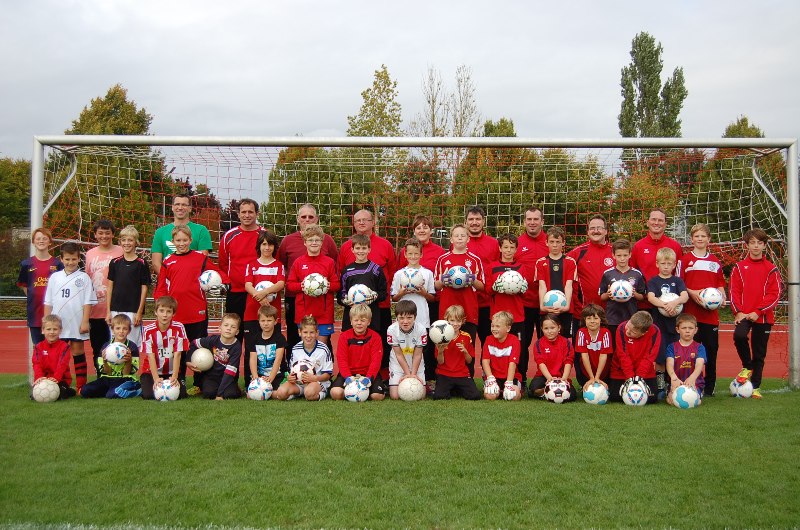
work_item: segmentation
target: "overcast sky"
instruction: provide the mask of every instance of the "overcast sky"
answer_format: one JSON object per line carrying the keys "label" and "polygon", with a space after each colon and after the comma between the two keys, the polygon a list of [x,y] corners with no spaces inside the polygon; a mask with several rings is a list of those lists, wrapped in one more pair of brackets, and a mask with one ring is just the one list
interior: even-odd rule
{"label": "overcast sky", "polygon": [[664,77],[682,65],[689,94],[682,111],[683,137],[719,137],[727,125],[744,113],[770,137],[800,137],[799,1],[566,1],[562,2],[442,1],[363,2],[349,1],[78,1],[0,0],[0,156],[30,159],[34,134],[62,134],[93,97],[104,96],[110,86],[120,82],[134,101],[154,116],[151,133],[161,135],[343,136],[347,127],[346,117],[359,111],[361,91],[371,86],[374,71],[385,63],[398,86],[405,127],[422,107],[421,82],[429,65],[439,69],[445,82],[451,84],[458,64],[470,66],[483,119],[511,118],[520,137],[618,137],[621,68],[628,63],[631,40],[639,31],[647,31],[664,45]]}

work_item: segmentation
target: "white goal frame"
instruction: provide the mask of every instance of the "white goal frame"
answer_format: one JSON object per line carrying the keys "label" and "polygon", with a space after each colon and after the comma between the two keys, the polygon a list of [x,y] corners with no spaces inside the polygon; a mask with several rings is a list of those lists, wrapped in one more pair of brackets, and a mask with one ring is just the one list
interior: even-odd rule
{"label": "white goal frame", "polygon": [[750,138],[746,139],[726,138],[639,138],[583,139],[488,138],[480,137],[458,138],[383,137],[379,138],[343,137],[321,137],[315,138],[293,137],[228,137],[59,135],[55,136],[34,136],[33,141],[31,187],[30,228],[42,225],[45,211],[44,203],[45,146],[71,145],[128,146],[219,146],[242,147],[370,147],[384,148],[407,147],[468,148],[472,147],[511,148],[657,148],[701,148],[786,149],[787,204],[786,202],[788,275],[785,279],[787,288],[789,343],[789,386],[794,389],[800,388],[800,180],[798,176],[798,159],[797,138]]}

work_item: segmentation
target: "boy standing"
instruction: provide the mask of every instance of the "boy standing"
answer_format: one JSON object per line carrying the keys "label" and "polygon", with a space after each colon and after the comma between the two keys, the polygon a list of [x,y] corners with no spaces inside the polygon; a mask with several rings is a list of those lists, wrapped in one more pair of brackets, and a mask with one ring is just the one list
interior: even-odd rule
{"label": "boy standing", "polygon": [[91,307],[97,303],[91,280],[87,274],[79,269],[80,255],[80,246],[75,242],[66,242],[61,245],[61,260],[64,265],[64,269],[55,273],[51,276],[46,289],[44,315],[54,314],[60,317],[62,323],[61,338],[70,343],[76,378],[76,385],[78,392],[87,380],[87,367],[84,349],[84,341],[89,338],[89,318]]}
{"label": "boy standing", "polygon": [[[401,300],[410,300],[416,304],[417,308],[416,321],[426,329],[430,327],[430,316],[428,303],[436,300],[433,272],[422,266],[420,262],[422,255],[421,251],[422,245],[416,238],[410,238],[405,243],[403,250],[407,265],[397,271],[394,275],[391,288],[392,301],[397,302]],[[417,289],[403,286],[400,280],[404,277],[409,277],[417,274],[421,275],[423,281],[421,287]]]}
{"label": "boy standing", "polygon": [[[319,340],[319,325],[312,315],[302,317],[299,326],[299,333],[302,341],[292,348],[288,363],[291,370],[287,380],[274,392],[274,397],[279,400],[289,400],[302,395],[308,401],[322,401],[327,395],[334,366],[331,352],[327,345]],[[295,372],[294,367],[306,365],[310,370]]]}
{"label": "boy standing", "polygon": [[692,315],[697,319],[697,333],[693,339],[705,346],[707,358],[705,366],[705,381],[704,396],[713,396],[716,382],[716,363],[719,341],[719,315],[718,310],[708,310],[703,307],[699,294],[705,288],[719,289],[722,300],[725,300],[725,280],[720,260],[708,250],[712,232],[706,224],[696,224],[690,230],[693,249],[682,256],[678,263],[676,275],[684,280],[689,298],[683,312]]}
{"label": "boy standing", "polygon": [[672,405],[671,391],[681,385],[685,385],[696,388],[701,397],[704,395],[704,386],[703,370],[706,363],[706,352],[704,346],[695,341],[694,337],[697,330],[696,318],[692,315],[683,312],[676,318],[676,324],[679,340],[667,346],[666,357],[666,369],[670,380],[670,384],[667,390],[667,402]]}
{"label": "boy standing", "polygon": [[[146,326],[143,331],[143,339],[141,371],[142,399],[154,399],[154,385],[161,383],[162,378],[169,378],[174,385],[178,380],[179,370],[182,356],[188,349],[189,344],[184,327],[181,323],[172,320],[178,305],[176,300],[170,296],[162,296],[155,300],[155,311],[156,321]],[[187,397],[185,384],[181,383],[180,388],[180,398]]]}
{"label": "boy standing", "polygon": [[353,304],[348,299],[347,295],[350,288],[358,284],[363,285],[376,293],[375,299],[369,299],[367,303],[372,311],[372,317],[369,327],[377,332],[381,330],[379,303],[387,298],[387,288],[386,279],[380,266],[368,259],[371,245],[369,236],[362,234],[354,234],[351,239],[352,245],[352,251],[356,260],[343,268],[340,282],[341,288],[338,294],[338,301],[344,308],[342,327],[342,331],[346,331],[352,327],[350,320],[350,311]]}
{"label": "boy standing", "polygon": [[362,304],[352,307],[351,316],[352,325],[351,329],[342,332],[338,340],[336,355],[339,373],[333,382],[330,391],[332,400],[344,400],[345,388],[357,376],[362,376],[361,380],[363,384],[369,388],[369,399],[376,401],[384,400],[386,394],[384,383],[379,373],[383,356],[383,342],[379,334],[370,327],[370,320],[373,313],[369,306]]}
{"label": "boy standing", "polygon": [[621,401],[620,391],[626,380],[636,377],[643,379],[648,388],[648,403],[653,403],[657,400],[655,395],[656,383],[655,361],[660,351],[661,335],[658,327],[653,325],[652,316],[646,311],[638,311],[628,320],[622,323],[617,329],[615,352],[611,359],[611,364],[609,388],[610,400]]}
{"label": "boy standing", "polygon": [[[754,389],[752,397],[761,400],[760,386],[771,328],[774,323],[774,309],[779,302],[782,285],[779,270],[764,257],[769,238],[766,232],[760,229],[753,229],[745,233],[743,239],[749,254],[744,259],[736,263],[731,272],[730,288],[731,292],[731,304],[735,317],[734,342],[743,367],[737,378],[740,383],[750,378]],[[751,334],[749,345],[747,335]]]}
{"label": "boy standing", "polygon": [[136,250],[138,243],[139,233],[133,225],[128,225],[120,231],[119,241],[124,255],[114,259],[109,265],[108,272],[107,308],[106,319],[109,324],[115,315],[124,314],[131,320],[132,325],[128,338],[140,347],[142,343],[142,320],[148,289],[151,283],[150,269],[143,259],[137,255]]}
{"label": "boy standing", "polygon": [[59,384],[60,392],[59,399],[66,399],[75,395],[76,391],[70,387],[71,382],[70,363],[71,356],[70,345],[59,338],[61,331],[61,319],[55,315],[42,316],[41,327],[44,339],[35,345],[32,357],[32,362],[34,377],[34,386],[41,378],[48,378]]}
{"label": "boy standing", "polygon": [[425,382],[425,366],[423,358],[423,349],[426,345],[428,340],[426,328],[416,322],[417,307],[412,301],[402,300],[395,306],[396,322],[389,327],[387,334],[387,341],[391,348],[389,363],[389,391],[391,399],[399,399],[398,386],[401,381],[408,377],[416,377],[424,386]]}
{"label": "boy standing", "polygon": [[487,278],[487,291],[490,295],[490,316],[500,311],[507,311],[512,315],[514,322],[511,328],[511,333],[521,339],[525,323],[524,308],[522,296],[524,292],[513,294],[498,291],[497,279],[506,271],[516,271],[526,279],[528,273],[522,264],[515,260],[517,248],[517,237],[509,233],[501,236],[498,240],[500,256],[498,261],[492,262],[486,272]]}
{"label": "boy standing", "polygon": [[123,250],[120,246],[112,244],[116,229],[110,220],[100,219],[93,225],[93,233],[98,245],[87,251],[85,255],[85,268],[87,275],[91,278],[97,299],[97,303],[92,307],[89,320],[90,328],[90,343],[94,359],[94,366],[98,371],[96,375],[100,376],[100,368],[102,364],[102,351],[103,345],[109,342],[111,336],[107,319],[109,297],[107,295],[109,265],[112,260],[123,255]]}
{"label": "boy standing", "polygon": [[131,328],[131,322],[128,316],[124,314],[119,314],[112,318],[111,324],[112,332],[112,340],[107,343],[100,349],[100,353],[104,352],[106,347],[114,343],[118,343],[124,345],[127,351],[122,363],[118,364],[109,363],[102,355],[96,358],[98,375],[97,379],[84,385],[79,393],[85,398],[114,398],[118,397],[115,391],[120,385],[133,379],[138,371],[139,365],[139,350],[137,345],[128,338]]}
{"label": "boy standing", "polygon": [[[617,328],[621,323],[631,318],[633,314],[637,312],[637,302],[645,299],[647,290],[644,277],[640,271],[629,266],[629,262],[631,254],[631,245],[627,239],[619,239],[612,244],[612,250],[615,261],[615,267],[606,270],[603,274],[600,282],[599,293],[601,301],[606,303],[606,314],[607,326],[611,334],[612,342],[616,340]],[[610,288],[613,282],[621,280],[628,281],[633,287],[633,296],[627,302],[618,302],[611,298]]]}
{"label": "boy standing", "polygon": [[20,265],[20,270],[17,282],[17,286],[23,290],[27,300],[27,324],[33,344],[35,345],[45,339],[42,333],[42,319],[44,312],[44,301],[47,285],[50,277],[54,272],[63,269],[63,265],[58,258],[50,255],[49,247],[52,242],[52,234],[48,229],[40,227],[34,230],[31,239],[35,251],[34,255],[23,260]]}
{"label": "boy standing", "polygon": [[[222,317],[219,328],[220,334],[196,339],[189,350],[187,359],[191,359],[191,353],[198,348],[207,348],[212,352],[214,360],[212,367],[205,371],[201,384],[203,398],[221,400],[238,398],[242,395],[237,382],[242,350],[242,344],[237,337],[241,323],[240,317],[235,313],[225,313]],[[186,366],[196,373],[200,371],[189,361]]]}
{"label": "boy standing", "polygon": [[250,333],[247,337],[246,348],[248,353],[246,358],[249,359],[251,381],[259,377],[270,383],[274,389],[283,381],[284,373],[289,370],[286,364],[286,351],[288,347],[286,340],[277,328],[277,321],[278,311],[273,305],[262,305],[258,311],[258,321],[260,328],[260,333]]}
{"label": "boy standing", "polygon": [[[577,280],[577,266],[574,259],[563,254],[563,250],[565,242],[565,231],[560,227],[551,227],[547,232],[547,244],[549,251],[548,256],[538,259],[535,266],[535,282],[538,286],[541,315],[550,314],[556,315],[561,323],[561,335],[567,338],[571,338],[572,318],[570,307],[572,301],[573,285]],[[545,293],[551,290],[557,290],[564,293],[567,303],[566,307],[544,307]]]}
{"label": "boy standing", "polygon": [[449,399],[454,392],[459,394],[466,400],[477,400],[481,399],[481,394],[469,372],[469,367],[472,363],[475,355],[473,343],[468,333],[460,329],[466,318],[464,310],[460,305],[449,306],[445,313],[445,318],[455,331],[455,338],[448,343],[436,345],[437,357],[438,364],[436,368],[437,379],[433,396],[433,400]]}

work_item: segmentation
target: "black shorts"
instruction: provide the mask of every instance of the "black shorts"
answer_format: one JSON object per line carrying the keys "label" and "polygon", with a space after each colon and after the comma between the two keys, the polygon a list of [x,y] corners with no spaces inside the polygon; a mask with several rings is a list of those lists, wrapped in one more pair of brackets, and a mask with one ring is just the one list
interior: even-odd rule
{"label": "black shorts", "polygon": [[[373,380],[369,390],[370,395],[374,394],[378,394],[387,395],[387,387],[385,383],[380,376],[376,376]],[[344,388],[344,383],[345,379],[340,373],[333,381],[330,388]]]}
{"label": "black shorts", "polygon": [[477,400],[481,399],[481,394],[476,385],[474,379],[467,377],[450,377],[439,374],[437,380],[433,396],[433,400],[450,399],[452,395],[461,395],[464,399],[471,400]]}

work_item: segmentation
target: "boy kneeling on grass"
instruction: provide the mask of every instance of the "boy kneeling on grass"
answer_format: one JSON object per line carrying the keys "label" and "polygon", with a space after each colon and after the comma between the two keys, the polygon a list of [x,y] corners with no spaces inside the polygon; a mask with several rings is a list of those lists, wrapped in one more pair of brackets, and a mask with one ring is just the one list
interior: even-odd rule
{"label": "boy kneeling on grass", "polygon": [[705,347],[694,340],[695,335],[698,329],[696,316],[682,312],[676,319],[676,328],[680,339],[668,345],[666,349],[666,370],[670,381],[667,390],[667,403],[673,404],[671,392],[680,385],[684,385],[695,388],[702,398],[704,394],[704,383],[703,372],[707,358]]}
{"label": "boy kneeling on grass", "polygon": [[[299,329],[301,341],[293,347],[289,359],[290,372],[286,381],[280,385],[272,396],[279,400],[289,400],[302,395],[307,401],[322,401],[327,395],[333,370],[333,357],[327,345],[318,340],[319,332],[317,320],[312,315],[306,315],[300,320]],[[308,370],[296,371],[295,367],[303,366]]]}
{"label": "boy kneeling on grass", "polygon": [[483,345],[481,365],[485,375],[484,392],[485,399],[496,400],[502,387],[503,399],[516,401],[522,399],[521,376],[517,369],[521,350],[520,342],[516,335],[510,334],[514,319],[510,312],[501,311],[492,316],[491,327],[491,334]]}
{"label": "boy kneeling on grass", "polygon": [[385,398],[386,390],[384,382],[379,374],[383,355],[383,343],[379,334],[370,327],[372,311],[368,304],[359,304],[350,307],[350,320],[351,328],[342,332],[338,339],[336,357],[338,364],[339,373],[332,383],[330,393],[333,400],[342,400],[345,396],[345,387],[353,381],[356,376],[361,376],[362,383],[369,388],[369,399],[379,401]]}
{"label": "boy kneeling on grass", "polygon": [[227,313],[222,316],[219,328],[220,334],[197,339],[193,342],[188,355],[187,367],[197,374],[198,370],[191,361],[191,355],[197,348],[207,348],[212,352],[214,360],[212,367],[205,371],[204,376],[201,381],[201,391],[204,398],[219,400],[241,398],[241,392],[237,382],[242,349],[241,343],[237,337],[241,322],[239,315],[234,313]]}
{"label": "boy kneeling on grass", "polygon": [[[132,327],[132,321],[128,315],[121,313],[111,318],[111,327],[112,335],[111,340],[103,345],[95,359],[98,377],[95,381],[89,382],[82,387],[80,393],[83,398],[101,398],[134,397],[141,394],[140,385],[135,379],[139,366],[139,347],[128,336]],[[114,343],[123,344],[127,351],[121,364],[111,363],[105,358],[105,350]],[[118,387],[129,382],[123,389],[118,391]]]}
{"label": "boy kneeling on grass", "polygon": [[615,352],[611,360],[611,364],[609,388],[610,400],[615,401],[622,401],[620,390],[626,380],[636,377],[642,379],[648,388],[648,404],[656,403],[656,377],[655,362],[660,350],[661,336],[658,327],[653,324],[652,316],[646,311],[639,311],[618,326],[615,344]]}
{"label": "boy kneeling on grass", "polygon": [[474,348],[470,335],[461,329],[467,318],[463,307],[459,305],[452,305],[445,311],[444,316],[455,332],[455,338],[449,342],[436,345],[437,361],[436,374],[437,378],[433,396],[433,400],[449,399],[454,394],[460,394],[465,400],[477,400],[481,399],[481,394],[469,372],[469,367],[472,363],[475,355]]}
{"label": "boy kneeling on grass", "polygon": [[72,380],[70,369],[70,361],[72,357],[70,344],[59,338],[62,328],[61,318],[51,314],[43,317],[41,321],[41,329],[44,339],[35,345],[32,357],[32,364],[34,376],[34,386],[42,379],[49,379],[57,383],[60,389],[59,399],[63,400],[76,395],[76,390],[70,387]]}

